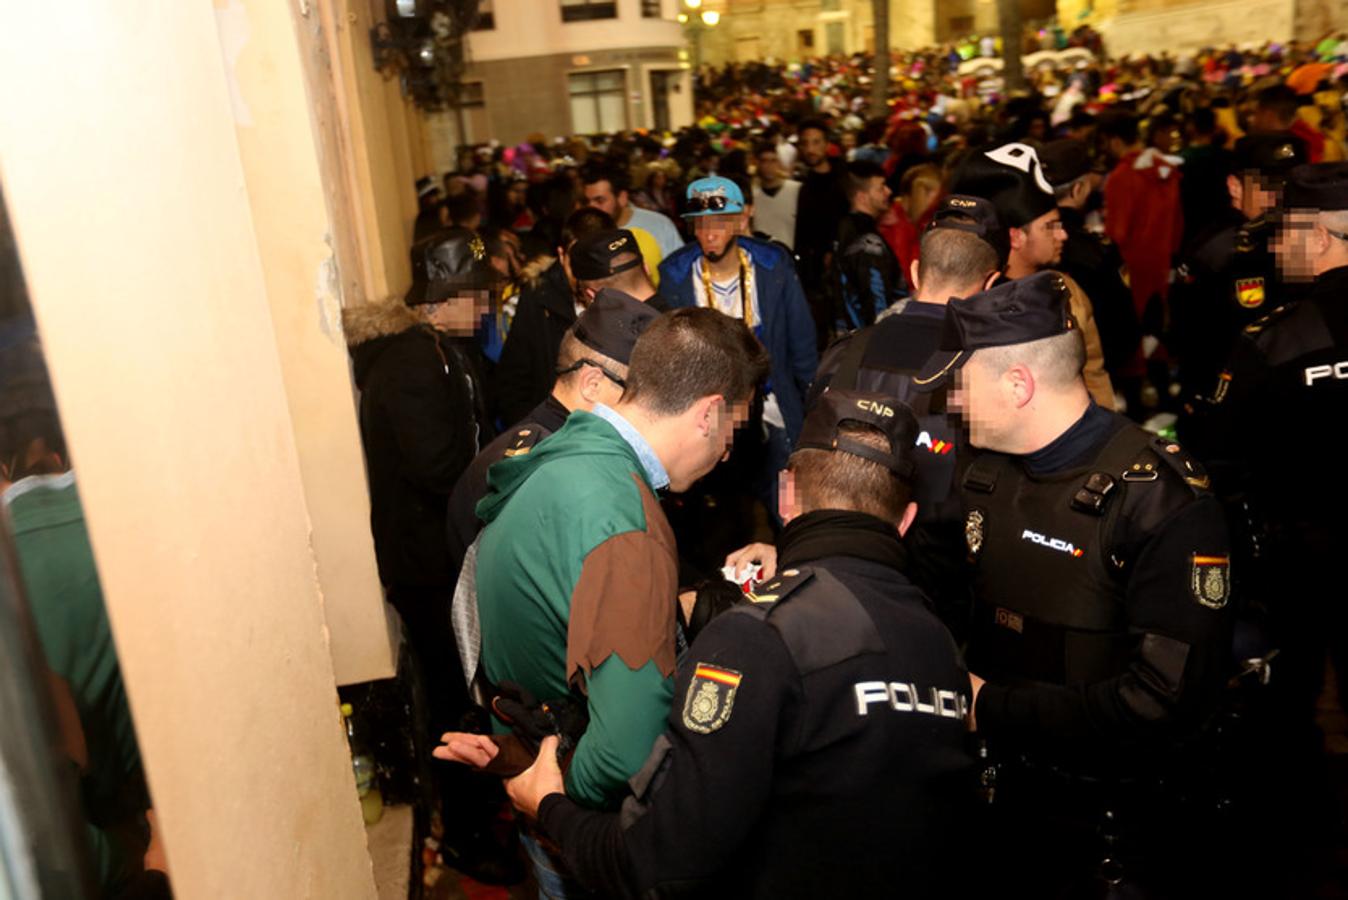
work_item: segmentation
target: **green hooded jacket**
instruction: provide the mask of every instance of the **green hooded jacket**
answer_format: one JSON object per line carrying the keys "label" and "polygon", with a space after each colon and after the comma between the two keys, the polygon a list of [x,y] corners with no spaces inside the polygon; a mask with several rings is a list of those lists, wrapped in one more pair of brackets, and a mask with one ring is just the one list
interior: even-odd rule
{"label": "green hooded jacket", "polygon": [[586,697],[590,720],[566,771],[566,792],[578,801],[599,808],[616,806],[664,727],[674,688],[677,561],[673,536],[638,455],[614,426],[597,415],[573,411],[565,426],[525,455],[504,460],[489,469],[489,493],[478,505],[477,514],[486,524],[478,548],[476,583],[485,674],[492,683],[515,681],[542,699],[564,697],[575,687]]}

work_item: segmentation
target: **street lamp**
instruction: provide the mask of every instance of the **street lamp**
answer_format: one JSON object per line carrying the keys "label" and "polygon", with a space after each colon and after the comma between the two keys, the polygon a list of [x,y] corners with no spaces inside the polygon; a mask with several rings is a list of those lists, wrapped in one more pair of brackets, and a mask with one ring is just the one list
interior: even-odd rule
{"label": "street lamp", "polygon": [[685,36],[693,45],[693,67],[695,72],[700,71],[702,56],[702,36],[703,32],[718,25],[721,17],[720,13],[714,10],[702,9],[700,14],[689,14],[689,10],[696,12],[702,7],[703,0],[682,0],[685,10],[678,13],[678,21],[684,26]]}

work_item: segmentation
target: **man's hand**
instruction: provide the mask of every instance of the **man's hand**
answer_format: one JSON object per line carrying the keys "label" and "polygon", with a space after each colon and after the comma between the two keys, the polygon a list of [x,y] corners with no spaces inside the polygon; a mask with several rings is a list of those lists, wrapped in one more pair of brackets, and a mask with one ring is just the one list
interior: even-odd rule
{"label": "man's hand", "polygon": [[495,757],[499,750],[498,746],[489,736],[477,734],[457,732],[447,732],[441,736],[441,745],[433,749],[433,756],[439,759],[466,764],[478,768],[486,767]]}
{"label": "man's hand", "polygon": [[506,791],[515,807],[531,818],[537,819],[538,809],[544,798],[553,793],[565,793],[563,778],[557,761],[558,737],[554,735],[544,738],[540,746],[539,753],[533,765],[518,776],[505,781]]}
{"label": "man's hand", "polygon": [[978,695],[986,681],[971,672],[969,675],[971,686],[971,697],[968,709],[967,721],[968,729],[972,732],[977,730],[975,712]]}
{"label": "man's hand", "polygon": [[757,580],[764,581],[776,576],[777,552],[773,545],[764,543],[752,543],[728,555],[725,560],[725,567],[731,569],[736,575],[736,582],[740,581],[739,576],[741,570],[756,562],[761,564],[762,568]]}

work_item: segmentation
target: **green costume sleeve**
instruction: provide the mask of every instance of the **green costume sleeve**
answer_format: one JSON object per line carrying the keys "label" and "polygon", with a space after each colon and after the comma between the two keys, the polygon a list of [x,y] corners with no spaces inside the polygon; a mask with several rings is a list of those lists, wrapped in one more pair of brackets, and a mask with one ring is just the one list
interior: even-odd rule
{"label": "green costume sleeve", "polygon": [[614,808],[621,801],[627,780],[637,772],[647,757],[656,738],[664,729],[673,693],[673,678],[663,676],[655,661],[649,661],[634,672],[615,653],[595,669],[587,680],[590,722],[573,755],[565,781],[567,794],[582,804],[597,808]]}

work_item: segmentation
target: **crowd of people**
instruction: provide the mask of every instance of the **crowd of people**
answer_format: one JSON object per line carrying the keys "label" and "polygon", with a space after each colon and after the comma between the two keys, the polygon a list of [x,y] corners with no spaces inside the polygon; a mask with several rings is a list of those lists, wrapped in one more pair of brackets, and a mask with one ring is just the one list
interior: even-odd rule
{"label": "crowd of people", "polygon": [[[1345,534],[1331,447],[1348,388],[1348,173],[1344,127],[1348,40],[1333,34],[1318,42],[1089,63],[1031,73],[1031,91],[1010,93],[959,73],[960,48],[896,54],[888,108],[872,116],[867,57],[701,72],[696,124],[675,134],[636,132],[464,149],[456,172],[420,180],[412,288],[403,299],[347,311],[381,578],[426,678],[448,833],[467,872],[508,881],[490,836],[505,782],[540,896],[842,896],[856,893],[1192,896],[1217,890],[1299,896],[1323,884],[1341,823],[1315,712],[1330,659],[1348,684],[1348,649],[1330,563]],[[1059,38],[1100,51],[1089,31]]]}

